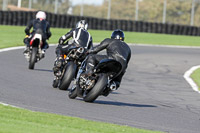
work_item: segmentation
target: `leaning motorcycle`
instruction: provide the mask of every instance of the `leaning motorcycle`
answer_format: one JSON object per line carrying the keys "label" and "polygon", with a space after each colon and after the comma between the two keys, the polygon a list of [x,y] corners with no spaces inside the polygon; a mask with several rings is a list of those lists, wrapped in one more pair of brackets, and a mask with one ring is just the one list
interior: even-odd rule
{"label": "leaning motorcycle", "polygon": [[35,33],[33,37],[30,42],[30,50],[25,56],[25,57],[29,63],[29,69],[34,69],[35,63],[40,60],[44,57],[44,53],[43,55],[42,52],[41,48],[43,44],[42,39],[42,35],[38,33]]}
{"label": "leaning motorcycle", "polygon": [[65,60],[62,68],[61,71],[60,71],[55,74],[56,76],[53,82],[53,87],[56,88],[58,87],[61,90],[67,90],[69,86],[70,85],[72,80],[74,79],[78,69],[79,66],[80,68],[81,63],[84,59],[85,52],[86,50],[82,47],[77,47],[75,46],[70,48],[68,54],[64,56],[64,60]]}
{"label": "leaning motorcycle", "polygon": [[86,67],[85,60],[82,64],[78,72],[76,80],[74,84],[75,84],[71,89],[68,94],[69,98],[74,99],[78,96],[79,97],[84,98],[82,99],[86,102],[92,102],[98,98],[98,96],[103,95],[106,93],[109,93],[113,90],[110,90],[110,86],[112,79],[113,79],[121,72],[122,66],[118,61],[111,59],[102,59],[95,67],[95,68],[91,74],[87,76],[80,76],[86,71]]}

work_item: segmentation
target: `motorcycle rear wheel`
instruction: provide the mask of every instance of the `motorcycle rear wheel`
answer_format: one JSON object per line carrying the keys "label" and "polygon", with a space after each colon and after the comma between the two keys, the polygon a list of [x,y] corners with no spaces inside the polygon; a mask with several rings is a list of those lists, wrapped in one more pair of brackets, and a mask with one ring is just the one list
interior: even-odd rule
{"label": "motorcycle rear wheel", "polygon": [[35,63],[37,59],[37,55],[38,49],[37,47],[33,47],[32,50],[29,63],[29,69],[34,69]]}
{"label": "motorcycle rear wheel", "polygon": [[106,74],[100,74],[98,79],[94,87],[90,90],[88,94],[83,97],[83,100],[86,102],[94,102],[92,101],[96,100],[96,98],[100,95],[107,85],[108,81],[108,76],[107,78]]}
{"label": "motorcycle rear wheel", "polygon": [[77,68],[76,64],[73,62],[68,62],[66,67],[65,72],[60,83],[59,88],[61,90],[67,90],[71,82],[75,76],[76,72],[76,68]]}

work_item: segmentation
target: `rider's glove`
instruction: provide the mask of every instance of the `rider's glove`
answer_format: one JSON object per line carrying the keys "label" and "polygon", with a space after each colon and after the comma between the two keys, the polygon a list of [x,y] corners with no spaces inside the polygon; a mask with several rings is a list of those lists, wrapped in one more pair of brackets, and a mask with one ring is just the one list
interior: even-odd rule
{"label": "rider's glove", "polygon": [[62,37],[61,36],[58,43],[60,44],[63,44],[66,38],[64,34]]}
{"label": "rider's glove", "polygon": [[60,38],[58,43],[62,45],[64,41],[62,40],[64,39]]}
{"label": "rider's glove", "polygon": [[29,36],[30,35],[26,35],[25,38],[28,38]]}

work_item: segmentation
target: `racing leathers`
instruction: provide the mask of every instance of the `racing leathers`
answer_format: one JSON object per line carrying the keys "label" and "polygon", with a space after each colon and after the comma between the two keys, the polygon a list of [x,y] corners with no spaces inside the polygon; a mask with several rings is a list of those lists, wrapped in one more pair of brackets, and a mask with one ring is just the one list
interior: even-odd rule
{"label": "racing leathers", "polygon": [[[89,32],[86,30],[82,28],[75,28],[77,29],[72,29],[71,31],[64,35],[59,39],[59,43],[56,49],[56,53],[57,57],[54,64],[54,68],[53,69],[55,75],[62,67],[61,67],[63,63],[62,63],[64,60],[64,55],[67,55],[68,51],[69,53],[69,48],[76,46],[76,47],[80,46],[83,47],[88,50],[93,48],[93,45],[92,38]],[[68,41],[65,44],[64,42],[72,37],[72,40]]]}
{"label": "racing leathers", "polygon": [[[104,40],[100,43],[100,44],[93,48],[93,50],[89,50],[89,55],[86,62],[87,62],[86,69],[86,74],[91,72],[94,68],[94,66],[98,64],[98,62],[102,60],[103,59],[113,59],[121,63],[122,67],[122,69],[119,75],[115,78],[113,80],[111,84],[116,84],[113,86],[117,87],[114,89],[117,89],[120,85],[122,78],[125,72],[128,65],[128,63],[131,57],[131,50],[129,46],[124,42],[117,39],[112,39],[108,38]],[[97,53],[103,50],[106,49],[107,55],[98,55]]]}
{"label": "racing leathers", "polygon": [[[46,39],[49,39],[51,37],[50,26],[49,22],[45,20],[41,20],[38,18],[39,19],[34,19],[29,22],[25,30],[26,35],[26,39],[25,37],[24,42],[29,49],[30,45],[30,42],[33,37],[35,33],[38,33],[42,35],[42,43],[43,41],[42,49],[44,50],[48,49],[49,46],[47,42],[46,43]],[[30,32],[31,28],[33,28],[32,32]]]}

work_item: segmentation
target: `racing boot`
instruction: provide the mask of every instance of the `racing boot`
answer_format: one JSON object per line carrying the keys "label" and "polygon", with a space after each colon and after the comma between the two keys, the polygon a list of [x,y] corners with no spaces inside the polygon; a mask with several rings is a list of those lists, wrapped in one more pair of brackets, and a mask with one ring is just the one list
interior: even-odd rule
{"label": "racing boot", "polygon": [[52,83],[53,88],[57,88],[59,84],[59,78],[57,77],[55,77],[53,81],[53,85]]}
{"label": "racing boot", "polygon": [[54,74],[56,77],[60,77],[62,73],[61,70],[63,63],[64,62],[62,57],[60,56],[61,57],[57,57],[54,64],[53,70]]}
{"label": "racing boot", "polygon": [[26,46],[23,53],[25,55],[29,53],[30,51],[30,47]]}
{"label": "racing boot", "polygon": [[46,49],[42,49],[40,55],[40,59],[44,58],[45,56]]}
{"label": "racing boot", "polygon": [[29,62],[30,61],[30,57],[29,53],[30,51],[30,47],[25,47],[25,49],[23,53],[25,57],[25,59]]}

